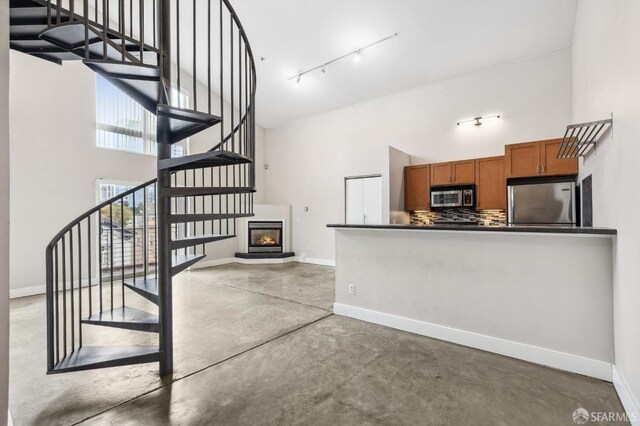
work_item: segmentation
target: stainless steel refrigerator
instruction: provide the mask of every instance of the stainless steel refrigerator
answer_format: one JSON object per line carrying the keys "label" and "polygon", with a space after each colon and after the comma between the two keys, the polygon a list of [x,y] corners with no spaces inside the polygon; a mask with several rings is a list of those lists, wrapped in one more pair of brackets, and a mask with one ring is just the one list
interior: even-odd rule
{"label": "stainless steel refrigerator", "polygon": [[509,184],[508,189],[508,224],[513,225],[546,225],[573,226],[577,225],[576,214],[576,187],[574,181],[566,181],[562,182],[532,182]]}

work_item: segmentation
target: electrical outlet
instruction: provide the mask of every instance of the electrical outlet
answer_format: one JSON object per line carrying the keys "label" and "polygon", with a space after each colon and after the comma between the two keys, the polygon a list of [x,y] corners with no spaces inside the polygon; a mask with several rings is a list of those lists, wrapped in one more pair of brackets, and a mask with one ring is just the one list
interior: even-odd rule
{"label": "electrical outlet", "polygon": [[354,295],[355,293],[355,285],[351,284],[353,285],[349,285],[348,289],[349,293],[350,294]]}

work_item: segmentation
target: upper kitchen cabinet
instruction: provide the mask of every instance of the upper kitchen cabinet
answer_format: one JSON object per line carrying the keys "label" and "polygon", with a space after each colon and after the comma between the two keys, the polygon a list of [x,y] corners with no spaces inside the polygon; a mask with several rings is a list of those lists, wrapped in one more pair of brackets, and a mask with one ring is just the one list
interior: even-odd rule
{"label": "upper kitchen cabinet", "polygon": [[505,146],[505,161],[506,177],[510,178],[535,176],[539,175],[540,167],[540,145],[536,142],[521,143],[508,145]]}
{"label": "upper kitchen cabinet", "polygon": [[431,186],[456,185],[473,184],[475,181],[475,164],[474,160],[464,160],[462,161],[448,162],[431,164]]}
{"label": "upper kitchen cabinet", "polygon": [[577,175],[578,173],[578,158],[573,158],[557,159],[556,157],[559,151],[562,140],[562,138],[542,141],[540,142],[541,146],[541,176],[548,176]]}
{"label": "upper kitchen cabinet", "polygon": [[505,157],[502,156],[478,159],[475,161],[476,207],[481,210],[488,209],[506,209],[506,188],[505,165]]}
{"label": "upper kitchen cabinet", "polygon": [[452,179],[453,183],[457,185],[470,184],[475,184],[475,160],[464,160],[462,161],[457,161],[452,163]]}
{"label": "upper kitchen cabinet", "polygon": [[404,170],[404,178],[405,198],[404,196],[405,211],[428,210],[430,205],[429,182],[430,178],[429,165],[419,165],[415,166],[407,166]]}
{"label": "upper kitchen cabinet", "polygon": [[439,163],[431,164],[431,172],[430,176],[431,180],[431,185],[434,186],[444,185],[448,185],[452,184],[452,162],[445,162],[443,163]]}
{"label": "upper kitchen cabinet", "polygon": [[505,150],[505,162],[506,178],[512,178],[546,176],[553,176],[574,175],[578,175],[578,161],[576,158],[564,159],[555,159],[562,140],[563,139],[553,139],[549,140],[506,145]]}

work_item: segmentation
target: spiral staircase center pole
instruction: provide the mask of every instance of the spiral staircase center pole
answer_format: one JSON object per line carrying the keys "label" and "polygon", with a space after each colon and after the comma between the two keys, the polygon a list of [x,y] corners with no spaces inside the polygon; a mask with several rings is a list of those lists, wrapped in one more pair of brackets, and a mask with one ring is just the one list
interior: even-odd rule
{"label": "spiral staircase center pole", "polygon": [[[171,158],[171,147],[169,119],[160,115],[157,120],[157,139],[158,183],[156,229],[158,233],[158,264],[156,265],[159,291],[159,310],[160,328],[159,343],[162,354],[160,361],[160,375],[165,376],[173,373],[173,329],[171,251],[170,245],[171,235],[168,218],[171,206],[170,198],[165,195],[165,189],[170,187],[171,171],[160,167],[160,161]],[[160,0],[160,50],[161,76],[166,82],[171,82],[171,27],[170,0]],[[163,89],[160,89],[158,102],[162,104]]]}

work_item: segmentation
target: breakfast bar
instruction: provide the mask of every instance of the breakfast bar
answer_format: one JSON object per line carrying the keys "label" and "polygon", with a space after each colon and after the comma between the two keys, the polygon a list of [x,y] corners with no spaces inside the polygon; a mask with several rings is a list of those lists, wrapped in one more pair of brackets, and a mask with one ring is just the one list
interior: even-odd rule
{"label": "breakfast bar", "polygon": [[610,381],[613,359],[613,260],[612,243],[617,234],[614,229],[546,226],[489,226],[451,225],[429,226],[401,225],[327,225],[335,230],[336,252],[336,287],[334,313],[448,341]]}

